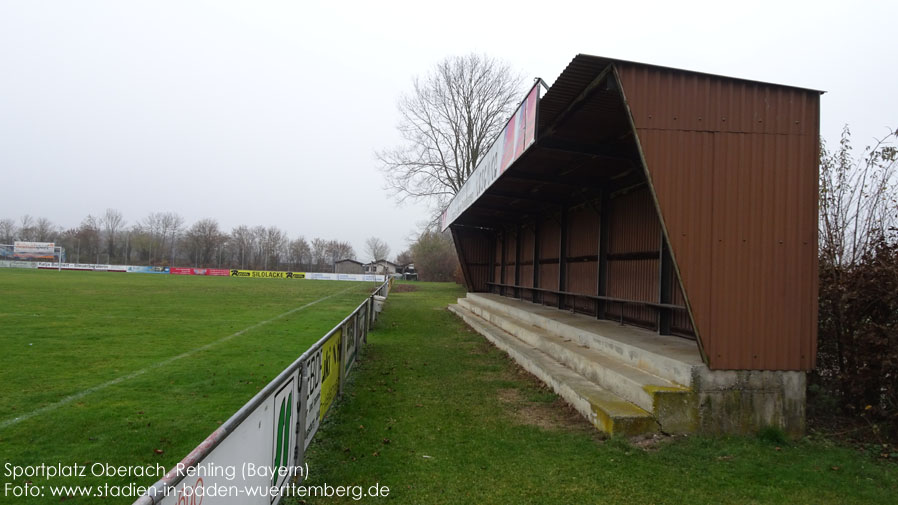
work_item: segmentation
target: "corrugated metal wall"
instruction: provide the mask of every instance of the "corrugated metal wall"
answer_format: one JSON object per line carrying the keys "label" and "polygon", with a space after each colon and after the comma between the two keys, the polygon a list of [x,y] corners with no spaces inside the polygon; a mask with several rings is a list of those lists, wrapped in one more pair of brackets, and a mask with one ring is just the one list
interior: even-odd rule
{"label": "corrugated metal wall", "polygon": [[[608,273],[607,296],[649,302],[657,302],[659,297],[659,288],[661,229],[648,188],[643,188],[611,199],[609,213]],[[622,313],[624,320],[645,327],[655,327],[657,319],[656,311],[650,307],[630,305],[612,304],[608,307],[608,316],[613,319],[620,318]]]}
{"label": "corrugated metal wall", "polygon": [[[608,209],[607,281],[605,295],[632,301],[659,303],[661,228],[649,190],[645,186],[610,198]],[[478,257],[492,257],[495,262],[495,283],[522,286],[518,289],[497,287],[494,292],[554,305],[559,304],[559,297],[552,293],[540,293],[522,288],[533,287],[533,258],[537,224],[539,228],[539,281],[536,287],[559,291],[559,259],[562,222],[559,212],[526,224],[495,233],[492,252],[483,250]],[[600,201],[594,200],[569,209],[566,214],[565,292],[594,296],[599,294],[599,255],[601,235]],[[636,304],[612,302],[606,305],[606,317],[653,329],[658,329],[658,309]],[[561,307],[596,316],[600,305],[597,300],[585,297],[563,296]],[[687,310],[673,310],[671,328],[675,334],[695,338]],[[672,305],[685,305],[675,270],[669,274],[673,289]],[[517,233],[520,233],[520,269],[516,285]],[[476,244],[486,244],[491,243],[487,238],[479,237]],[[505,278],[501,278],[504,242]],[[461,249],[467,251],[475,246],[464,245]],[[471,240],[469,233],[465,238]]]}
{"label": "corrugated metal wall", "polygon": [[522,240],[520,285],[529,287],[533,287],[533,274],[534,268],[533,264],[535,233],[535,229],[533,223],[522,230]]}
{"label": "corrugated metal wall", "polygon": [[[561,231],[559,223],[560,215],[554,216],[547,216],[542,219],[539,225],[540,236],[539,255],[539,271],[540,287],[551,289],[559,289],[559,262]],[[558,299],[555,294],[545,293],[540,296],[544,303],[557,305]]]}
{"label": "corrugated metal wall", "polygon": [[[582,205],[567,212],[567,247],[565,291],[582,294],[597,295],[598,257],[600,218],[594,205]],[[595,301],[587,299],[567,298],[565,302],[567,307],[582,312],[594,313],[596,305]]]}
{"label": "corrugated metal wall", "polygon": [[465,275],[467,286],[470,291],[485,291],[489,289],[487,284],[490,280],[490,266],[493,253],[491,232],[469,228],[452,228],[453,238],[457,253]]}
{"label": "corrugated metal wall", "polygon": [[817,307],[817,171],[819,116],[818,92],[619,62],[616,68],[634,123],[651,182],[698,333],[711,369],[740,369],[810,370],[815,366]]}

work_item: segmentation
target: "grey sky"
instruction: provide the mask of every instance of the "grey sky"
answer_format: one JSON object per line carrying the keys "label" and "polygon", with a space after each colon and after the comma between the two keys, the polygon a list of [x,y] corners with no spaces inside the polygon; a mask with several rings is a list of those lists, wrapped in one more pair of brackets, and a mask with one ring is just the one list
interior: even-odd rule
{"label": "grey sky", "polygon": [[406,239],[426,214],[421,206],[396,206],[383,189],[373,152],[397,144],[395,102],[412,80],[447,55],[481,52],[509,61],[528,82],[538,75],[551,84],[575,54],[586,53],[823,90],[821,132],[828,143],[836,143],[842,124],[850,122],[858,148],[898,125],[898,101],[894,97],[898,71],[893,54],[893,23],[898,17],[898,2],[628,2],[402,2],[50,1],[0,0],[0,217],[43,216],[64,227],[75,227],[87,213],[99,214],[108,207],[120,209],[130,225],[153,211],[177,211],[189,222],[214,216],[226,231],[239,224],[277,225],[291,235],[349,240],[363,258],[365,237],[377,234],[388,242],[394,254],[407,247]]}

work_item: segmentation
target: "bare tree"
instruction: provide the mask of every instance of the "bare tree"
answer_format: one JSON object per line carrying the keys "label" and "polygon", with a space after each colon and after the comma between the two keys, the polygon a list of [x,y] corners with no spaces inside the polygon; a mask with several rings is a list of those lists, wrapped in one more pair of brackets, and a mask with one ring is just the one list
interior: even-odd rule
{"label": "bare tree", "polygon": [[898,224],[898,135],[898,130],[891,132],[872,146],[865,149],[862,158],[856,159],[853,155],[849,128],[845,126],[837,151],[829,153],[823,145],[821,151],[819,189],[820,220],[819,225],[821,259],[825,265],[835,267],[855,264],[866,253],[870,252],[874,243]]}
{"label": "bare tree", "polygon": [[17,233],[17,228],[14,220],[10,218],[5,218],[0,221],[0,244],[12,244],[15,240]]}
{"label": "bare tree", "polygon": [[333,270],[337,261],[344,259],[355,259],[355,253],[353,247],[348,242],[333,240],[327,242],[327,246],[328,266]]}
{"label": "bare tree", "polygon": [[99,263],[99,255],[101,250],[100,241],[100,227],[99,220],[91,215],[88,215],[81,223],[76,233],[76,262],[81,262],[82,252],[87,261],[91,258],[96,258],[96,263]]}
{"label": "bare tree", "polygon": [[34,235],[34,220],[30,215],[26,214],[20,218],[20,225],[18,231],[18,239],[25,241],[31,241],[35,240]]}
{"label": "bare tree", "polygon": [[231,236],[231,244],[234,249],[234,254],[240,268],[247,268],[247,258],[252,256],[253,240],[253,235],[249,227],[244,224],[232,229]]}
{"label": "bare tree", "polygon": [[103,228],[106,245],[107,261],[111,262],[115,256],[115,245],[119,230],[125,223],[121,212],[116,209],[108,208],[100,219]]}
{"label": "bare tree", "polygon": [[36,241],[45,242],[52,242],[59,232],[57,227],[47,218],[41,217],[36,220],[33,227],[33,236]]}
{"label": "bare tree", "polygon": [[314,270],[320,271],[324,271],[326,268],[328,260],[328,252],[329,242],[319,238],[314,238],[311,243],[311,252],[313,267]]}
{"label": "bare tree", "polygon": [[405,250],[397,255],[395,260],[396,264],[401,265],[407,265],[414,262],[410,250]]}
{"label": "bare tree", "polygon": [[185,234],[185,244],[189,255],[195,266],[202,267],[212,266],[215,262],[219,248],[228,237],[220,232],[218,223],[215,219],[207,218],[194,223]]}
{"label": "bare tree", "polygon": [[285,247],[288,242],[286,234],[277,227],[272,226],[265,229],[263,244],[265,269],[267,270],[269,266],[275,269],[279,269],[281,258],[285,251]]}
{"label": "bare tree", "polygon": [[289,249],[292,269],[297,270],[307,269],[311,261],[311,249],[309,244],[303,236],[291,241]]}
{"label": "bare tree", "polygon": [[366,240],[366,253],[368,254],[372,261],[387,259],[390,249],[387,243],[379,238],[375,237],[371,237]]}
{"label": "bare tree", "polygon": [[416,270],[421,280],[430,281],[452,281],[459,264],[451,236],[448,232],[441,232],[428,229],[421,233],[416,242],[412,245],[410,250]]}
{"label": "bare tree", "polygon": [[522,79],[512,72],[508,64],[483,55],[472,54],[465,56],[449,57],[439,62],[431,72],[422,78],[414,78],[412,92],[401,97],[397,106],[401,117],[398,128],[404,142],[400,147],[376,153],[388,188],[392,190],[399,202],[409,199],[422,199],[440,207],[459,190],[475,168],[514,111],[520,97]]}
{"label": "bare tree", "polygon": [[[167,212],[160,215],[160,233],[163,238],[161,249],[164,253],[167,249],[170,253],[169,258],[169,264],[174,266],[174,261],[176,250],[177,239],[180,235],[184,224],[184,219],[179,214],[172,212]],[[166,249],[166,238],[168,241],[168,246]]]}

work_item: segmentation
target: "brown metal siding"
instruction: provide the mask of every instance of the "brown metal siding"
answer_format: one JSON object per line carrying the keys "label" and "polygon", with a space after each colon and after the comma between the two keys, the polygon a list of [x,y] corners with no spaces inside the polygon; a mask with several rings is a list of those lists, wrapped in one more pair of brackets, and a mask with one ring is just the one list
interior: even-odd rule
{"label": "brown metal siding", "polygon": [[[540,223],[540,237],[539,255],[540,259],[539,272],[539,287],[549,289],[557,290],[559,285],[559,264],[558,262],[560,250],[560,228],[557,221],[558,215],[542,219]],[[543,302],[549,304],[553,304],[557,303],[557,296],[548,293],[543,294]]]}
{"label": "brown metal siding", "polygon": [[[597,288],[599,233],[599,215],[591,206],[585,205],[568,212],[567,233],[568,243],[567,248],[566,291],[583,294],[597,295]],[[583,310],[587,309],[594,310],[594,302],[584,302],[575,308]]]}
{"label": "brown metal siding", "polygon": [[520,286],[533,287],[533,260],[535,235],[533,226],[529,226],[522,230],[522,238],[521,265]]}
{"label": "brown metal siding", "polygon": [[[506,247],[505,252],[505,272],[506,272],[504,284],[514,284],[515,280],[515,270],[516,266],[515,262],[516,258],[516,233],[512,232],[509,232],[504,235]],[[513,292],[509,289],[504,292],[509,295]]]}
{"label": "brown metal siding", "polygon": [[616,66],[677,266],[704,352],[713,369],[749,369],[808,370],[814,368],[816,351],[817,285],[817,169],[819,96],[816,92],[636,65],[620,63]]}
{"label": "brown metal siding", "polygon": [[489,268],[490,261],[492,253],[490,235],[484,231],[459,228],[453,230],[453,237],[460,263],[464,271],[469,291],[486,291],[490,273]]}
{"label": "brown metal siding", "polygon": [[[659,294],[659,265],[661,229],[648,188],[643,188],[611,199],[609,211],[608,277],[607,296],[639,301],[657,302]],[[609,317],[613,319],[619,318],[622,312],[625,320],[647,327],[655,327],[657,320],[656,310],[644,306],[611,304],[608,309]],[[654,254],[652,258],[625,259],[629,254]]]}

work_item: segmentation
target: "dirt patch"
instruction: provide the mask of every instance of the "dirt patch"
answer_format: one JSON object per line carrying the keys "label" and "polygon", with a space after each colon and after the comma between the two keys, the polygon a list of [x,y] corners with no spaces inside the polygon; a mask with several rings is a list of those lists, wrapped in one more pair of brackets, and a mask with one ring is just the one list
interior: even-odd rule
{"label": "dirt patch", "polygon": [[521,424],[535,426],[545,430],[555,430],[588,432],[598,436],[599,434],[580,414],[563,400],[559,398],[551,403],[525,402],[517,408],[513,417]]}
{"label": "dirt patch", "polygon": [[677,438],[682,438],[686,435],[668,435],[657,433],[652,433],[629,438],[630,443],[634,446],[639,448],[647,452],[652,452],[657,450],[661,447],[671,442]]}
{"label": "dirt patch", "polygon": [[511,403],[515,404],[518,403],[523,402],[523,397],[518,389],[510,388],[505,388],[497,390],[497,395],[501,403]]}
{"label": "dirt patch", "polygon": [[559,398],[550,403],[527,401],[519,388],[501,388],[496,391],[499,402],[504,405],[506,409],[510,410],[513,418],[518,424],[533,426],[546,430],[582,431],[598,434],[594,428],[589,425],[575,409]]}
{"label": "dirt patch", "polygon": [[392,288],[391,287],[391,292],[401,293],[408,292],[414,292],[418,290],[417,286],[409,284],[394,284]]}
{"label": "dirt patch", "polygon": [[491,352],[492,346],[486,342],[478,342],[470,348],[468,352],[469,355],[486,355]]}

